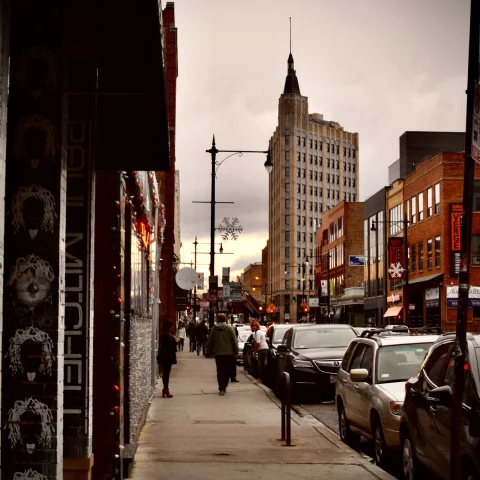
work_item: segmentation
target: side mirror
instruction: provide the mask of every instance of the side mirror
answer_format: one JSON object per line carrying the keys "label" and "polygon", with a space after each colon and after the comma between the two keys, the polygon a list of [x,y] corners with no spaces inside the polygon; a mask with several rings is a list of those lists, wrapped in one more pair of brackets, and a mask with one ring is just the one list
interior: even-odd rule
{"label": "side mirror", "polygon": [[363,382],[368,378],[369,374],[368,370],[363,368],[359,368],[361,369],[352,369],[350,372],[350,377],[353,382]]}
{"label": "side mirror", "polygon": [[450,408],[452,405],[452,399],[453,395],[451,387],[447,385],[438,387],[431,390],[427,398],[428,402],[433,405],[440,406]]}
{"label": "side mirror", "polygon": [[277,352],[280,353],[288,353],[288,348],[286,344],[279,344],[277,347]]}

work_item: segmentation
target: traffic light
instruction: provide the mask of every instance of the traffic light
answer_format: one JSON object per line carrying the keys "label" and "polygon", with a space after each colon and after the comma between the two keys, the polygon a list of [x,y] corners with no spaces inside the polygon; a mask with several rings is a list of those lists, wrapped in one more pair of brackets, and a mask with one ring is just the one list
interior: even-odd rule
{"label": "traffic light", "polygon": [[304,313],[306,313],[310,310],[309,309],[308,307],[304,307],[303,310]]}
{"label": "traffic light", "polygon": [[186,305],[186,308],[185,308],[187,312],[189,312],[191,308],[191,306],[190,305]]}

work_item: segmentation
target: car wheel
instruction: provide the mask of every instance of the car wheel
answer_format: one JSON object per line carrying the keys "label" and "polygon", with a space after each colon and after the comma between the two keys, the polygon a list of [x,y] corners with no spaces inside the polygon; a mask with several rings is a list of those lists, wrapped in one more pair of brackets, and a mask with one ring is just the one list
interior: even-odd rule
{"label": "car wheel", "polygon": [[343,403],[340,402],[338,411],[339,423],[339,427],[340,437],[343,442],[351,446],[356,446],[359,441],[359,435],[355,433],[350,430],[350,426],[348,421]]}
{"label": "car wheel", "polygon": [[403,476],[403,480],[416,480],[419,476],[419,468],[413,444],[410,437],[407,433],[402,440],[402,454]]}
{"label": "car wheel", "polygon": [[388,453],[384,438],[383,432],[380,420],[376,419],[373,424],[373,429],[374,451],[374,457],[377,465],[384,467],[388,463],[387,459]]}

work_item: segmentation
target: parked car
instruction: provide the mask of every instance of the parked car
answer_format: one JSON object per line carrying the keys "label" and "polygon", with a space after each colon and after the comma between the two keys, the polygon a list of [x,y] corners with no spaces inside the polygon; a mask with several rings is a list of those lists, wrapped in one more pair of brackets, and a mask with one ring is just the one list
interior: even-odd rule
{"label": "parked car", "polygon": [[251,332],[246,330],[247,329],[240,329],[238,333],[238,339],[237,337],[238,347],[238,352],[237,363],[242,364],[244,363],[243,350],[244,352],[244,346],[248,339],[251,334]]}
{"label": "parked car", "polygon": [[346,443],[355,444],[361,434],[374,441],[374,457],[377,464],[385,467],[391,450],[400,449],[400,417],[405,394],[405,382],[412,376],[418,373],[430,347],[438,337],[438,334],[411,335],[407,332],[400,333],[387,330],[373,330],[365,332],[350,343],[337,375],[336,386],[336,400],[339,422],[340,437]]}
{"label": "parked car", "polygon": [[273,324],[269,326],[266,338],[269,348],[266,360],[266,370],[265,368],[266,377],[264,380],[266,385],[270,387],[275,392],[277,388],[277,378],[276,374],[277,370],[277,346],[282,343],[285,333],[292,326],[283,324]]}
{"label": "parked car", "polygon": [[258,375],[258,366],[257,359],[253,355],[253,333],[250,332],[246,342],[244,343],[243,352],[243,362],[244,370],[256,378]]}
{"label": "parked car", "polygon": [[293,398],[305,392],[322,396],[324,398],[334,398],[336,375],[345,352],[351,340],[357,337],[356,333],[351,326],[344,324],[300,324],[287,330],[282,343],[277,346],[277,378],[281,377],[283,371],[289,372]]}
{"label": "parked car", "polygon": [[[411,480],[436,476],[442,479],[450,479],[450,443],[452,392],[454,377],[455,352],[453,348],[455,337],[452,333],[439,338],[432,348],[418,375],[408,380],[407,384],[400,429],[404,470],[404,478]],[[480,334],[467,334],[468,360],[465,366],[465,385],[463,401],[460,448],[462,459],[462,479],[471,480],[480,480]],[[425,470],[427,474],[420,474],[419,468]]]}

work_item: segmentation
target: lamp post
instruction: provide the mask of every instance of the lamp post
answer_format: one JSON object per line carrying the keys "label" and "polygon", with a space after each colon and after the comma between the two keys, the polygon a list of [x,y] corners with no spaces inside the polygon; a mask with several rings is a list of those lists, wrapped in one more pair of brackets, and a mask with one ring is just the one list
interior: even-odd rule
{"label": "lamp post", "polygon": [[[409,298],[409,270],[408,247],[408,227],[409,221],[405,215],[403,220],[383,220],[385,221],[372,220],[371,231],[377,231],[376,223],[393,224],[403,224],[404,251],[405,263],[405,281],[403,286],[404,292],[403,297],[404,311],[405,309],[404,316],[405,324],[410,326],[409,305],[410,301]],[[391,266],[388,270],[390,271]]]}
{"label": "lamp post", "polygon": [[[264,165],[268,173],[272,172],[273,166],[270,154],[270,148],[266,151],[234,150],[220,150],[216,148],[215,137],[213,135],[212,145],[210,149],[205,151],[211,155],[211,201],[209,202],[211,205],[211,222],[210,235],[211,239],[210,246],[210,276],[214,277],[215,257],[214,247],[215,241],[215,207],[216,203],[233,203],[231,202],[216,202],[215,198],[216,172],[222,163],[232,156],[237,155],[241,156],[245,153],[260,153],[268,155],[264,164]],[[216,157],[218,153],[230,153],[230,155],[220,162],[217,162]],[[209,324],[212,328],[214,321],[212,308],[210,308]]]}

